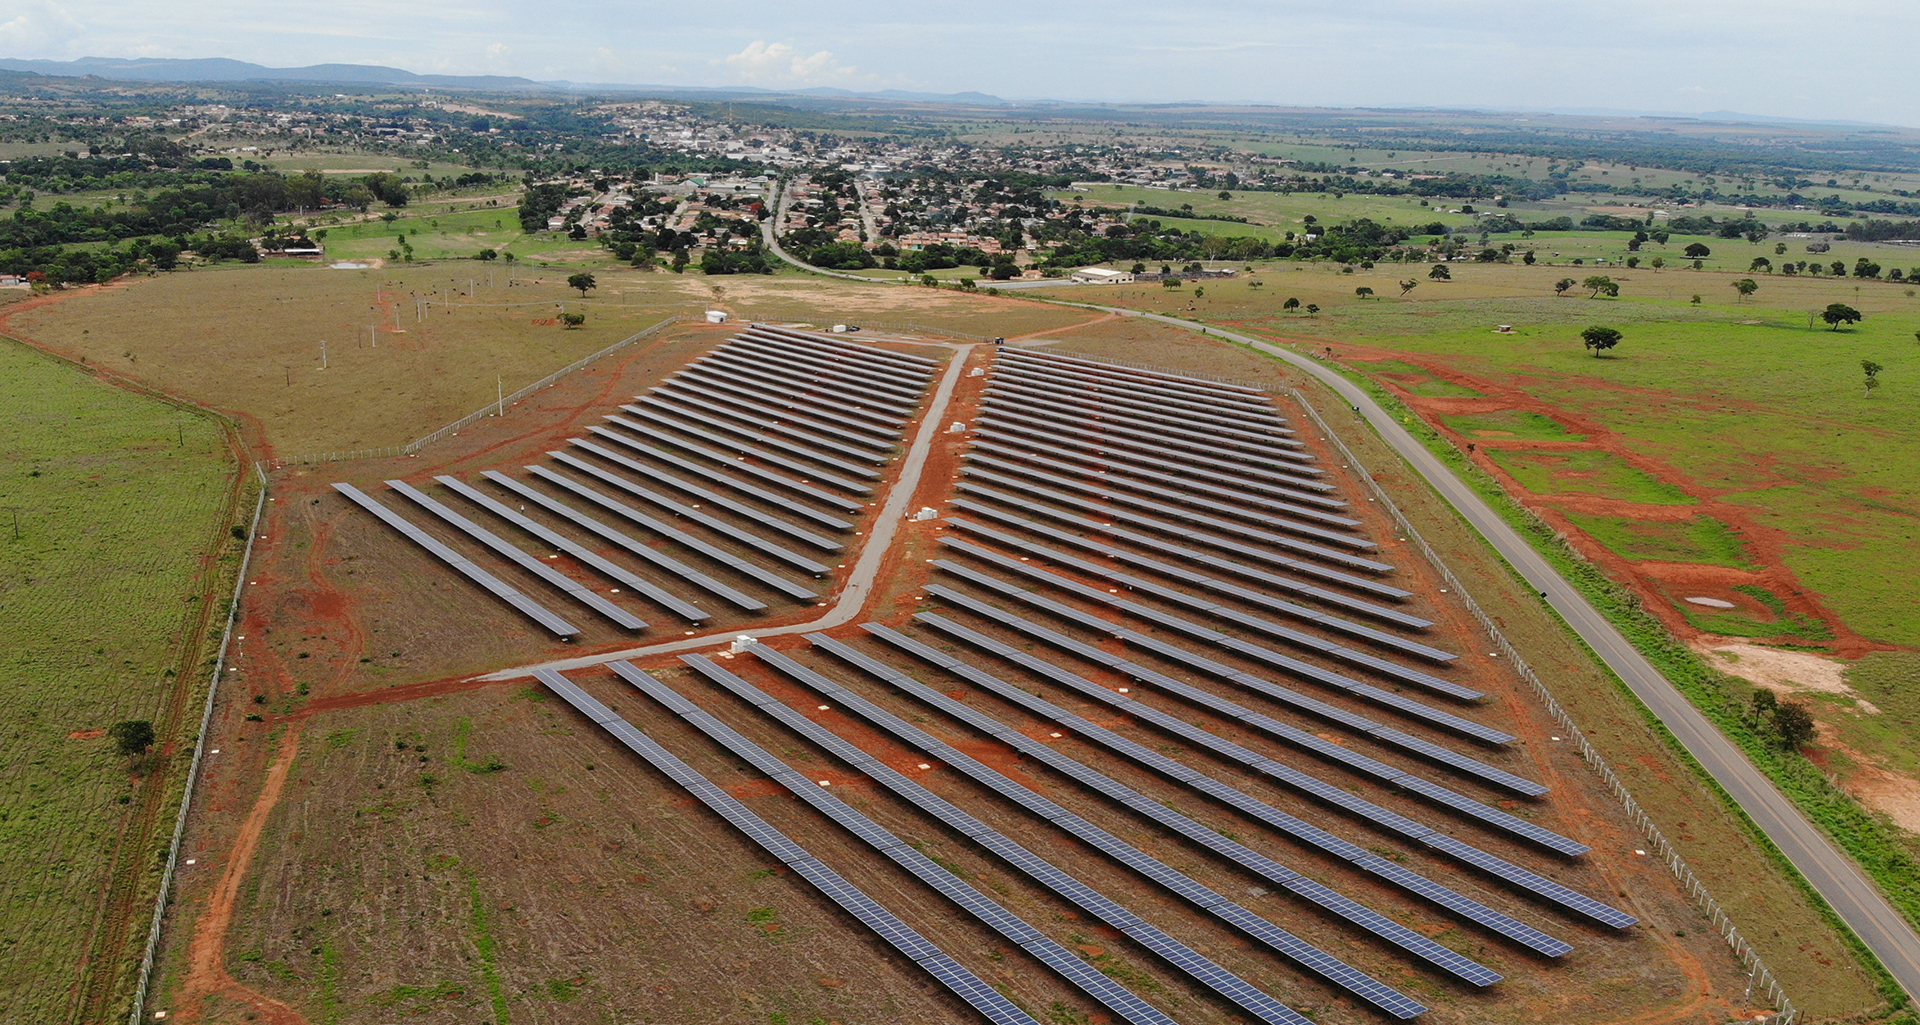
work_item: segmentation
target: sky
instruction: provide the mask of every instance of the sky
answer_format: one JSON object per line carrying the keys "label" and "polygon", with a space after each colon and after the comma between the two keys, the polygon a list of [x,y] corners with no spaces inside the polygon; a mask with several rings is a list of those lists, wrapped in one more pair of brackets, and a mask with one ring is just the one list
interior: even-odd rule
{"label": "sky", "polygon": [[334,0],[325,4],[269,0],[10,0],[0,6],[0,58],[226,57],[278,67],[323,63],[380,64],[422,73],[516,75],[543,81],[989,93],[1013,99],[1242,102],[1310,106],[1419,106],[1497,109],[1591,109],[1683,113],[1729,110],[1771,116],[1920,126],[1920,63],[1911,59],[1912,41],[1920,38],[1920,4],[1895,0],[1614,0],[1608,3],[1532,0],[1058,0],[1042,4],[920,4],[866,0],[709,0],[699,3],[646,0]]}

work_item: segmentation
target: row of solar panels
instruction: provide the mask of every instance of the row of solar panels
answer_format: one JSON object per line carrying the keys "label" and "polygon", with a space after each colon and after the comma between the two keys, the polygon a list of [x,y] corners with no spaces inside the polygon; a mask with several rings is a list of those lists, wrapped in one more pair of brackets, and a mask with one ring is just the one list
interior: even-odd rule
{"label": "row of solar panels", "polygon": [[732,825],[903,955],[995,1025],[1034,1025],[1038,1023],[1005,996],[946,954],[887,909],[751,811],[746,806],[558,673],[542,669],[536,673],[541,682]]}
{"label": "row of solar panels", "polygon": [[[1054,750],[1049,746],[919,682],[903,672],[821,633],[807,636],[815,646],[893,688],[1049,766],[1090,789],[1294,893],[1470,984],[1484,986],[1500,980],[1498,973],[1380,915],[1322,885]],[[786,655],[756,647],[753,653],[867,720],[943,760],[951,750],[925,733],[816,672],[811,675]],[[875,623],[867,625],[872,631],[891,633],[890,641],[937,657],[937,652]],[[963,755],[963,763],[948,763],[978,780],[994,771]],[[1115,858],[1158,881],[1160,869],[1117,852]],[[1027,805],[1049,820],[1061,819],[1045,806]],[[1090,844],[1113,853],[1104,840],[1089,840]],[[1021,802],[1046,800],[1028,792]],[[1184,886],[1177,879],[1168,881],[1170,889]],[[1084,820],[1074,816],[1073,830]],[[824,727],[808,724],[824,734]]]}
{"label": "row of solar panels", "polygon": [[[1044,821],[1120,862],[1195,908],[1225,921],[1264,946],[1395,1017],[1409,1018],[1425,1010],[1418,1003],[1295,937],[1116,836],[780,652],[756,645],[752,654],[793,681],[839,701],[838,706],[964,774]],[[1002,843],[1049,869],[1054,868],[990,829],[978,819],[943,802],[923,806],[923,810],[939,808],[948,823],[989,851]],[[818,726],[810,724],[809,739],[849,757],[859,749]],[[908,779],[902,789],[875,775],[879,781],[910,801],[931,793]],[[1134,924],[1106,916],[1107,924],[1124,931],[1134,927],[1165,937],[1158,930],[1125,911]],[[733,675],[696,656],[681,659],[711,678]],[[1020,857],[1002,858],[1025,871]]]}
{"label": "row of solar panels", "polygon": [[[1317,468],[1294,467],[1250,454],[1231,452],[1220,453],[1225,459],[1201,452],[1214,453],[1220,451],[1199,438],[1184,444],[1170,444],[1163,437],[1081,420],[1062,422],[1066,417],[1049,417],[1037,410],[1028,410],[1022,401],[997,395],[990,388],[983,400],[982,416],[1018,424],[1023,429],[1039,435],[1070,438],[1075,446],[1103,451],[1116,450],[1138,454],[1136,458],[1177,461],[1195,468],[1203,467],[1219,474],[1262,481],[1282,494],[1299,494],[1301,490],[1328,491],[1332,486],[1313,478],[1322,472]],[[1153,442],[1139,439],[1153,436]]]}
{"label": "row of solar panels", "polygon": [[[1290,767],[1257,754],[1127,696],[1099,686],[935,613],[920,613],[915,620],[953,638],[1017,664],[1092,699],[1123,710],[1130,717],[1254,771],[1349,814],[1380,830],[1439,849],[1512,885],[1615,929],[1632,925],[1637,919],[1591,898]],[[1174,760],[1134,744],[1124,754],[1160,774],[1218,798],[1241,810],[1346,860],[1359,860],[1367,851],[1314,828],[1299,829],[1304,823],[1215,781]],[[1051,643],[1050,632],[942,587],[940,597],[992,621]],[[1084,646],[1074,652],[1090,658],[1099,650]],[[1111,656],[1103,664],[1126,673]],[[1080,729],[1080,735],[1105,743]]]}
{"label": "row of solar panels", "polygon": [[[1189,975],[1265,1021],[1295,1023],[1303,1019],[1283,1004],[1218,966],[1072,876],[828,731],[824,730],[746,681],[703,658],[689,656],[681,660],[831,752],[898,795],[957,829],[962,835],[1043,886],[1115,928],[1136,927],[1206,969]],[[927,858],[906,859],[893,854],[905,842],[842,803],[818,793],[820,788],[709,715],[650,679],[647,684],[615,665],[617,671],[737,755],[743,757],[859,837],[950,897],[963,883],[948,870]],[[1061,976],[1074,984],[1105,977],[968,885],[955,902],[1053,967],[1075,966]],[[1084,990],[1130,1021],[1168,1021],[1164,1014],[1118,985],[1105,984]]]}
{"label": "row of solar panels", "polygon": [[[1275,720],[1247,708],[1025,620],[947,588],[932,585],[928,592],[1001,624],[1189,701],[1349,770],[1389,784],[1469,816],[1489,828],[1505,832],[1564,855],[1579,856],[1590,850],[1587,846],[1407,772]],[[1190,653],[1124,628],[1108,625],[1103,632],[1162,654],[1184,656]],[[1258,769],[1263,757],[1216,739],[1216,752],[1228,752]],[[1514,777],[1498,780],[1511,791],[1536,787],[1528,781]],[[1020,591],[1018,597],[1035,599],[1050,611],[1073,610]],[[1474,775],[1493,783],[1494,767],[1482,765]],[[1130,700],[1108,694],[1092,695],[1108,701]],[[1184,723],[1169,727],[1189,734],[1193,729]],[[1054,667],[1045,667],[1044,675],[1055,677]],[[1090,626],[1096,617],[1075,620]],[[1182,657],[1178,660],[1191,663],[1201,660]],[[1230,682],[1240,682],[1239,676],[1230,676]],[[1042,669],[1037,660],[1029,668]]]}
{"label": "row of solar panels", "polygon": [[1164,370],[1146,370],[1108,362],[1068,356],[1045,350],[1002,349],[1002,355],[1013,361],[1031,361],[1044,366],[1072,370],[1119,382],[1139,382],[1182,393],[1244,403],[1264,400],[1267,392],[1259,387],[1191,377]]}
{"label": "row of solar panels", "polygon": [[[1285,880],[1289,870],[1229,838],[1121,785],[1034,739],[848,645],[819,633],[806,638],[817,648],[868,673],[905,694],[961,720],[1138,813],[1277,882]],[[1162,774],[1197,779],[1207,778],[1172,760],[968,663],[876,622],[861,628],[904,653],[950,673],[1108,749],[1158,767]],[[1550,957],[1571,951],[1570,945],[1403,868],[1384,875],[1364,849],[1349,843],[1335,853],[1352,854],[1346,860],[1418,896]],[[1007,651],[982,638],[981,649],[1008,659]],[[1327,851],[1328,840],[1313,843],[1314,848]],[[1241,804],[1255,800],[1242,794]]]}

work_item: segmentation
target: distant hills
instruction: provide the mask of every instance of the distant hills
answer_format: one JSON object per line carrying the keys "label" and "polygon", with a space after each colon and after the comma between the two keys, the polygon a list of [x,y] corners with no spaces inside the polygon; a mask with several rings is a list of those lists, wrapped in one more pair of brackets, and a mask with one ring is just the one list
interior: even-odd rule
{"label": "distant hills", "polygon": [[752,87],[698,87],[669,85],[545,82],[514,76],[424,75],[380,65],[324,64],[292,68],[275,68],[227,58],[184,59],[84,57],[69,61],[0,58],[0,69],[59,77],[91,77],[122,81],[181,83],[283,83],[308,85],[385,86],[497,92],[590,91],[745,99],[784,96],[887,100],[899,102],[936,102],[972,105],[1006,105],[1008,101],[980,92],[941,94],[888,90],[863,92],[827,87],[787,90],[774,90]]}

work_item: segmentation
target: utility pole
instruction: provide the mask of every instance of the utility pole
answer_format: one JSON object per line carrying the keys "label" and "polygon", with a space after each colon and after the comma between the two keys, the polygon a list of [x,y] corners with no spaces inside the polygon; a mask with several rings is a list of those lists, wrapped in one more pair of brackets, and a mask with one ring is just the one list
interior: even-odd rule
{"label": "utility pole", "polygon": [[369,328],[370,348],[377,348],[377,324],[370,324]]}
{"label": "utility pole", "polygon": [[501,377],[497,376],[496,380],[497,388],[497,416],[504,416],[503,382]]}
{"label": "utility pole", "polygon": [[325,340],[321,340],[322,370],[326,369],[328,365],[327,343]]}

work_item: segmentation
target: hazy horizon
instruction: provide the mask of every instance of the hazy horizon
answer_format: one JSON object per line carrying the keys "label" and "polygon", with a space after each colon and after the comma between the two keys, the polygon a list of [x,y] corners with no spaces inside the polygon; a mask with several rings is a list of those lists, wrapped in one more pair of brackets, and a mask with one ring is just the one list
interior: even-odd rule
{"label": "hazy horizon", "polygon": [[[1920,126],[1919,75],[1902,59],[1905,42],[1920,33],[1920,9],[1842,0],[1822,6],[1818,39],[1845,41],[1810,49],[1805,5],[1714,0],[1676,6],[1629,0],[1601,12],[1561,0],[1472,0],[1443,10],[1417,0],[1359,0],[1341,5],[1285,2],[1259,10],[1208,0],[1172,7],[1124,1],[1102,5],[1073,0],[997,22],[849,0],[803,6],[734,1],[700,8],[578,0],[549,6],[537,27],[502,0],[428,0],[400,7],[348,0],[317,13],[285,3],[237,5],[211,0],[184,0],[159,8],[126,0],[23,0],[0,24],[0,57],[27,59],[224,57],[277,68],[329,63],[384,65],[424,74],[499,75],[600,84],[978,92],[1009,98],[1104,102],[1202,102],[1324,107],[1397,107],[1672,114],[1731,111],[1771,117]],[[1868,78],[1828,70],[1836,55]]]}

